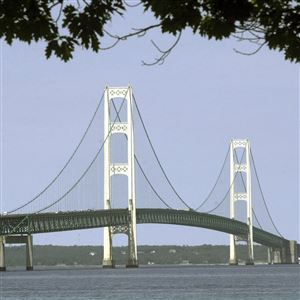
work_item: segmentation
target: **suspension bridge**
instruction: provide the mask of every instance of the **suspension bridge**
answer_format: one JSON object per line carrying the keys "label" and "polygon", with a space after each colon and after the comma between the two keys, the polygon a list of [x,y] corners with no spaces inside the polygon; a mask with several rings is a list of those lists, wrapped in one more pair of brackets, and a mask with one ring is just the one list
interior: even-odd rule
{"label": "suspension bridge", "polygon": [[[0,221],[0,270],[5,271],[5,244],[14,243],[26,243],[27,270],[33,270],[33,235],[39,233],[55,232],[104,227],[104,238],[103,267],[111,268],[115,266],[112,251],[114,234],[124,234],[128,235],[128,258],[127,267],[138,267],[136,224],[171,224],[211,229],[229,234],[230,246],[229,264],[234,265],[239,264],[235,246],[239,242],[246,242],[248,250],[247,264],[254,264],[253,244],[256,243],[267,246],[269,263],[298,263],[299,244],[282,236],[277,228],[269,210],[260,182],[249,140],[245,139],[232,139],[215,182],[206,197],[194,208],[179,193],[170,179],[159,158],[151,139],[131,87],[106,87],[93,115],[77,146],[65,164],[54,178],[35,197],[1,214]],[[147,168],[147,161],[136,154],[135,133],[138,127],[134,115],[138,115],[138,120],[161,176],[154,175]],[[269,225],[268,229],[264,228],[263,223],[256,210],[256,203],[262,207]],[[224,186],[222,176],[228,177],[229,172],[229,178]],[[105,134],[100,140],[99,128]],[[102,104],[104,108],[102,118],[100,115]],[[168,188],[168,195],[163,188],[163,184]],[[257,194],[254,189],[254,181],[258,190]],[[119,178],[126,178],[125,182]],[[225,167],[229,162],[229,168]]]}

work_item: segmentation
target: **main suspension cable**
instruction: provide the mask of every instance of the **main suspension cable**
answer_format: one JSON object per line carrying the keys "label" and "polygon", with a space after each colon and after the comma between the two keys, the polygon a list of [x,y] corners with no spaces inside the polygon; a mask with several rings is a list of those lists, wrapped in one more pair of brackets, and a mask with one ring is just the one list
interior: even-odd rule
{"label": "main suspension cable", "polygon": [[254,208],[252,208],[252,212],[261,230],[262,229],[263,229],[259,221],[255,212]]}
{"label": "main suspension cable", "polygon": [[[261,230],[262,228],[261,223],[260,223],[253,207],[252,208],[252,212],[254,217],[260,228]],[[243,184],[244,190],[246,193],[247,191],[247,190],[245,182],[241,172],[237,172],[239,173]],[[236,154],[236,149],[234,149],[234,154],[237,161],[238,161],[237,152]]]}
{"label": "main suspension cable", "polygon": [[278,234],[279,236],[283,238],[282,234],[279,231],[277,227],[274,222],[269,210],[268,206],[266,202],[262,188],[260,182],[257,171],[255,164],[255,163],[251,149],[250,150],[250,154],[253,164],[254,171],[258,184],[259,188],[263,201],[265,207],[268,215],[274,228]]}
{"label": "main suspension cable", "polygon": [[224,160],[222,164],[222,166],[220,170],[216,180],[212,188],[206,197],[203,201],[195,210],[196,211],[198,211],[210,198],[217,185],[217,183],[218,183],[224,168],[228,157],[229,156],[230,148],[229,146]]}
{"label": "main suspension cable", "polygon": [[161,170],[166,180],[175,194],[178,198],[188,209],[192,210],[192,209],[182,198],[176,190],[174,186],[171,182],[164,169],[161,163],[155,150],[152,142],[149,135],[142,117],[139,109],[134,95],[133,96],[133,101],[138,113],[139,118],[142,124],[142,126],[144,130],[148,141],[150,145],[152,151]]}
{"label": "main suspension cable", "polygon": [[[84,172],[69,190],[60,197],[55,201],[43,208],[35,212],[35,214],[42,212],[58,203],[74,189],[79,183],[89,170],[93,164],[96,160],[103,148],[110,134],[117,119],[117,117],[115,117],[113,124],[110,126],[109,131],[107,135],[103,141],[100,147],[95,156],[87,168]],[[120,112],[123,106],[125,99],[123,99],[123,100],[120,107],[118,112]],[[128,91],[128,89],[124,97],[125,98]]]}
{"label": "main suspension cable", "polygon": [[[172,209],[172,207],[160,196],[156,190],[148,177],[145,172],[140,162],[139,162],[138,158],[135,153],[134,156],[134,157],[137,164],[147,182],[152,190],[158,198],[164,205],[170,209]],[[113,100],[112,99],[112,103],[117,116],[119,122],[121,122],[121,119],[118,112],[115,104]],[[126,139],[127,141],[128,139],[127,135],[124,135]],[[131,116],[133,115],[132,113]]]}
{"label": "main suspension cable", "polygon": [[43,194],[53,185],[70,163],[77,152],[79,148],[83,142],[93,122],[101,104],[102,103],[104,94],[103,94],[100,100],[92,117],[83,135],[74,151],[63,167],[56,176],[52,179],[48,185],[33,198],[29,201],[22,205],[12,210],[7,212],[9,214],[13,213],[23,208],[32,203],[36,200]]}
{"label": "main suspension cable", "polygon": [[[237,176],[238,171],[237,173],[236,171],[233,179],[225,195],[216,207],[206,212],[206,213],[210,213],[209,214],[216,210],[217,208],[221,206],[226,199],[232,187]],[[244,148],[241,159],[240,161],[237,161],[238,165],[240,166],[245,153],[245,149]]]}

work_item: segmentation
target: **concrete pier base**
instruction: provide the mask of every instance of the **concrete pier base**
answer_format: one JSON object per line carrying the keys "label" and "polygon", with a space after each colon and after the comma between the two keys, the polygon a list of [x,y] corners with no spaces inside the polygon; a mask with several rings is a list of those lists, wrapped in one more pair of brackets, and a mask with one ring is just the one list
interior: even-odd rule
{"label": "concrete pier base", "polygon": [[281,264],[282,262],[281,251],[278,249],[273,249],[273,263],[276,264]]}
{"label": "concrete pier base", "polygon": [[10,236],[1,236],[0,239],[0,271],[6,271],[5,258],[5,244],[26,244],[26,270],[30,271],[33,270],[33,242],[32,235],[12,235]]}
{"label": "concrete pier base", "polygon": [[287,240],[281,248],[273,248],[272,251],[273,255],[270,256],[273,257],[273,263],[276,264],[298,264],[298,246],[299,246],[296,241],[292,240]]}
{"label": "concrete pier base", "polygon": [[113,260],[103,260],[102,267],[105,268],[111,268],[109,269],[115,268],[115,261]]}
{"label": "concrete pier base", "polygon": [[138,268],[139,264],[138,266],[138,261],[136,260],[129,259],[126,265],[126,268]]}
{"label": "concrete pier base", "polygon": [[0,236],[0,271],[6,271],[5,258],[5,238],[4,236]]}
{"label": "concrete pier base", "polygon": [[281,263],[284,264],[298,264],[298,247],[297,242],[293,240],[288,240],[290,241],[286,241],[285,245],[282,247],[281,252]]}
{"label": "concrete pier base", "polygon": [[270,247],[268,247],[268,263],[269,265],[273,264],[273,249]]}
{"label": "concrete pier base", "polygon": [[237,259],[230,259],[229,262],[230,267],[231,266],[235,266],[239,264],[238,263]]}
{"label": "concrete pier base", "polygon": [[26,246],[26,270],[28,271],[32,271],[33,269],[33,244],[32,235],[28,235],[27,237]]}
{"label": "concrete pier base", "polygon": [[290,263],[294,264],[298,264],[299,263],[298,260],[298,248],[297,241],[293,240],[291,240],[289,241],[290,255]]}
{"label": "concrete pier base", "polygon": [[249,258],[245,263],[245,265],[254,265],[254,261],[253,260],[249,260]]}

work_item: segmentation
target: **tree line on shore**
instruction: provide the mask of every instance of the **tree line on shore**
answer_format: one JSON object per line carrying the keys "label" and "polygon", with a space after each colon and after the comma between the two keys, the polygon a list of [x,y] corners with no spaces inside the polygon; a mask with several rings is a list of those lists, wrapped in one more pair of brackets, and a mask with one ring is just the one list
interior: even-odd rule
{"label": "tree line on shore", "polygon": [[[138,246],[138,256],[139,264],[143,265],[164,264],[227,264],[229,257],[229,246],[225,245],[178,246],[174,245],[155,246],[147,245]],[[33,254],[34,265],[43,265],[47,266],[62,265],[98,265],[102,263],[103,246],[65,246],[43,245],[34,245]],[[11,246],[6,248],[6,262],[8,266],[24,266],[26,260],[25,253],[26,253],[25,246]],[[124,265],[127,261],[127,246],[113,247],[113,256],[117,264]],[[254,250],[256,262],[267,263],[267,248],[259,245],[255,245]],[[242,264],[247,258],[247,249],[246,245],[238,245],[237,248],[238,258]]]}

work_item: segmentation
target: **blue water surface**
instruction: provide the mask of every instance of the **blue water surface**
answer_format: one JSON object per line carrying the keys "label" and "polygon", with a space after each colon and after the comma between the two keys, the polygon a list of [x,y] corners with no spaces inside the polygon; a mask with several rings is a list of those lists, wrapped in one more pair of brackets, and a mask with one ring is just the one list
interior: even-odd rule
{"label": "blue water surface", "polygon": [[103,269],[99,267],[72,267],[40,268],[30,272],[18,269],[11,269],[0,274],[1,289],[0,298],[7,300],[30,299],[34,300],[51,299],[61,299],[76,300],[81,299],[90,300],[99,299],[103,300],[110,299],[141,299],[145,300],[150,299],[231,299],[283,299],[296,300],[300,299],[300,270],[299,265],[257,265],[255,266],[143,266],[136,269],[117,268],[113,269]]}

